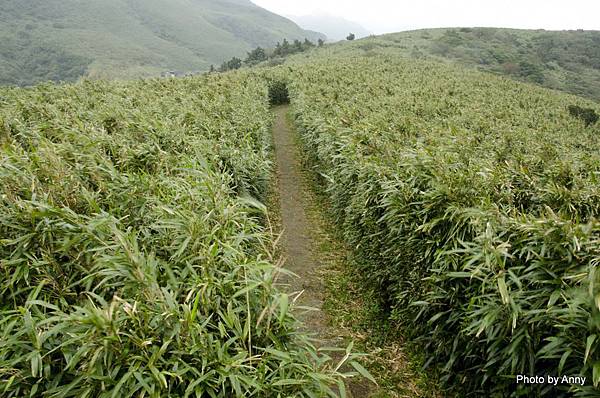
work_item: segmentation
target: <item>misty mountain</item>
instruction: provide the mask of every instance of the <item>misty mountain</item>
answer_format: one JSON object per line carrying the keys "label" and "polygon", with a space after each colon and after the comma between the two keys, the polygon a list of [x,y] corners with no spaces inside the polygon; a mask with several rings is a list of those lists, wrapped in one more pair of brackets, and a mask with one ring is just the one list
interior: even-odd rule
{"label": "misty mountain", "polygon": [[304,30],[291,21],[257,6],[247,0],[2,0],[0,4],[0,84],[28,85],[47,80],[73,81],[82,76],[97,78],[130,78],[157,75],[166,70],[191,71],[207,70],[212,63],[216,65],[233,56],[243,57],[247,51],[258,46],[271,47],[285,38],[289,40],[309,38],[314,41],[324,35]]}
{"label": "misty mountain", "polygon": [[357,39],[368,36],[372,33],[356,22],[347,20],[343,18],[323,13],[315,13],[315,14],[300,16],[287,16],[292,20],[305,29],[321,32],[326,35],[329,41],[334,41],[345,40],[349,33],[354,33]]}

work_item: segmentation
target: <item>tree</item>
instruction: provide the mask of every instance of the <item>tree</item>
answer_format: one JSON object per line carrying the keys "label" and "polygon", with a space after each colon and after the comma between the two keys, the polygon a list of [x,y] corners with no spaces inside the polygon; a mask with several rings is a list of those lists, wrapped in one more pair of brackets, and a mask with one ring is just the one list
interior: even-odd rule
{"label": "tree", "polygon": [[281,44],[277,43],[274,53],[274,55],[279,57],[283,57],[290,54],[291,52],[291,48],[290,43],[286,40],[288,39],[283,39],[283,41]]}
{"label": "tree", "polygon": [[257,47],[257,48],[247,53],[247,57],[244,63],[249,64],[255,64],[261,62],[266,61],[268,58],[264,49],[260,47]]}
{"label": "tree", "polygon": [[321,47],[325,44],[324,43],[323,39],[319,38],[318,41],[318,46]]}
{"label": "tree", "polygon": [[219,70],[220,72],[224,72],[241,68],[242,64],[242,60],[236,57],[234,57],[230,60],[225,62],[220,66]]}
{"label": "tree", "polygon": [[303,51],[303,47],[301,42],[299,40],[295,39],[292,46],[292,53],[296,53],[301,52]]}
{"label": "tree", "polygon": [[237,69],[241,68],[242,64],[242,60],[236,57],[233,57],[228,63],[230,70]]}
{"label": "tree", "polygon": [[315,44],[306,38],[305,39],[303,43],[303,46],[304,50],[307,50],[311,48],[315,47]]}
{"label": "tree", "polygon": [[211,64],[210,66],[209,73],[213,73],[215,72],[215,68],[214,65]]}
{"label": "tree", "polygon": [[355,35],[354,33],[351,33],[345,38],[349,41],[351,41],[355,39]]}
{"label": "tree", "polygon": [[520,61],[519,66],[520,76],[528,81],[540,84],[544,82],[545,78],[541,67],[536,64],[526,61]]}

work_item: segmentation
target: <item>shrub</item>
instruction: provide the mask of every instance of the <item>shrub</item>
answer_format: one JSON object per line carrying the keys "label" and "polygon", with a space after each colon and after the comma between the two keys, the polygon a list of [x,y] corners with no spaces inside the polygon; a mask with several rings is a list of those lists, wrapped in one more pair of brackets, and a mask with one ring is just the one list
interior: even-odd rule
{"label": "shrub", "polygon": [[269,101],[271,105],[280,105],[289,103],[289,94],[287,86],[287,82],[283,80],[272,80],[269,84],[268,88],[269,90]]}
{"label": "shrub", "polygon": [[596,113],[594,109],[590,108],[585,108],[575,105],[569,105],[568,110],[570,114],[574,117],[581,119],[585,123],[586,127],[594,124],[598,121],[599,117]]}

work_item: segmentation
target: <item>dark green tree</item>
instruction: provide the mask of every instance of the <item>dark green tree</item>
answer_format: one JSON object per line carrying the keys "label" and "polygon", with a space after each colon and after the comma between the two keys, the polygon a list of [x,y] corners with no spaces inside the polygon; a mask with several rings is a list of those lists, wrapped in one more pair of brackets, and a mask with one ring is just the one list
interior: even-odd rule
{"label": "dark green tree", "polygon": [[295,39],[292,45],[292,53],[298,53],[303,51],[303,47],[302,42],[298,41],[300,40]]}
{"label": "dark green tree", "polygon": [[244,63],[249,64],[255,64],[261,62],[266,61],[268,58],[264,49],[259,46],[255,49],[247,53],[247,57],[244,62]]}
{"label": "dark green tree", "polygon": [[285,38],[282,43],[277,43],[276,47],[273,54],[278,57],[285,57],[285,56],[290,54],[291,49],[291,45]]}
{"label": "dark green tree", "polygon": [[540,66],[527,61],[521,61],[519,64],[520,76],[526,80],[539,84],[543,83],[545,79],[542,70]]}
{"label": "dark green tree", "polygon": [[239,69],[242,65],[242,60],[236,57],[233,57],[232,59],[223,63],[219,69],[220,72],[222,72]]}
{"label": "dark green tree", "polygon": [[303,43],[303,46],[305,50],[315,47],[315,44],[306,38],[305,39]]}
{"label": "dark green tree", "polygon": [[353,33],[351,33],[345,38],[349,41],[355,40],[355,34]]}
{"label": "dark green tree", "polygon": [[318,40],[318,46],[321,47],[324,45],[324,40],[320,38]]}

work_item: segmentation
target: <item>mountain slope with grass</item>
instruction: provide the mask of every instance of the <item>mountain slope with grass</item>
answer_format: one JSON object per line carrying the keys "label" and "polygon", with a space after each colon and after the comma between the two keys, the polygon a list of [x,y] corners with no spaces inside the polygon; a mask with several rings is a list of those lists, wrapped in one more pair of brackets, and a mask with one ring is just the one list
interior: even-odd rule
{"label": "mountain slope with grass", "polygon": [[560,31],[524,30],[493,28],[457,28],[455,29],[430,29],[402,32],[367,38],[351,42],[341,43],[327,47],[327,54],[345,54],[357,56],[371,56],[377,54],[402,55],[407,57],[450,62],[484,71],[502,75],[518,80],[537,84],[542,86],[567,92],[600,101],[600,31]]}
{"label": "mountain slope with grass", "polygon": [[207,70],[212,63],[216,65],[233,56],[242,56],[255,46],[272,47],[277,41],[308,38],[313,41],[323,36],[317,33],[303,30],[291,21],[261,8],[246,0],[15,0],[7,0],[0,3],[0,85],[29,85],[42,81],[73,81],[82,76],[97,78],[129,78],[158,75],[168,70],[195,71]]}
{"label": "mountain slope with grass", "polygon": [[[421,356],[426,368],[439,377],[445,396],[526,396],[595,397],[600,387],[600,281],[597,270],[600,236],[599,104],[585,98],[465,67],[433,53],[423,44],[436,42],[432,33],[421,31],[326,46],[293,56],[278,71],[286,84],[307,167],[315,171],[314,177],[327,198],[326,205],[346,246],[352,249],[351,262],[344,267],[362,292],[374,319],[367,332],[375,334],[371,341],[391,341],[395,329]],[[540,375],[578,375],[586,378],[555,386],[516,384],[516,375]],[[579,52],[587,57],[578,65],[592,65],[593,51],[584,53],[573,44],[552,56],[564,65]],[[377,379],[391,380],[393,371],[368,367]],[[360,333],[358,316],[343,319]],[[420,51],[407,45],[420,39]],[[331,312],[342,313],[344,307],[338,304]],[[381,325],[390,325],[391,332],[381,331]],[[339,298],[335,284],[330,295]]]}

